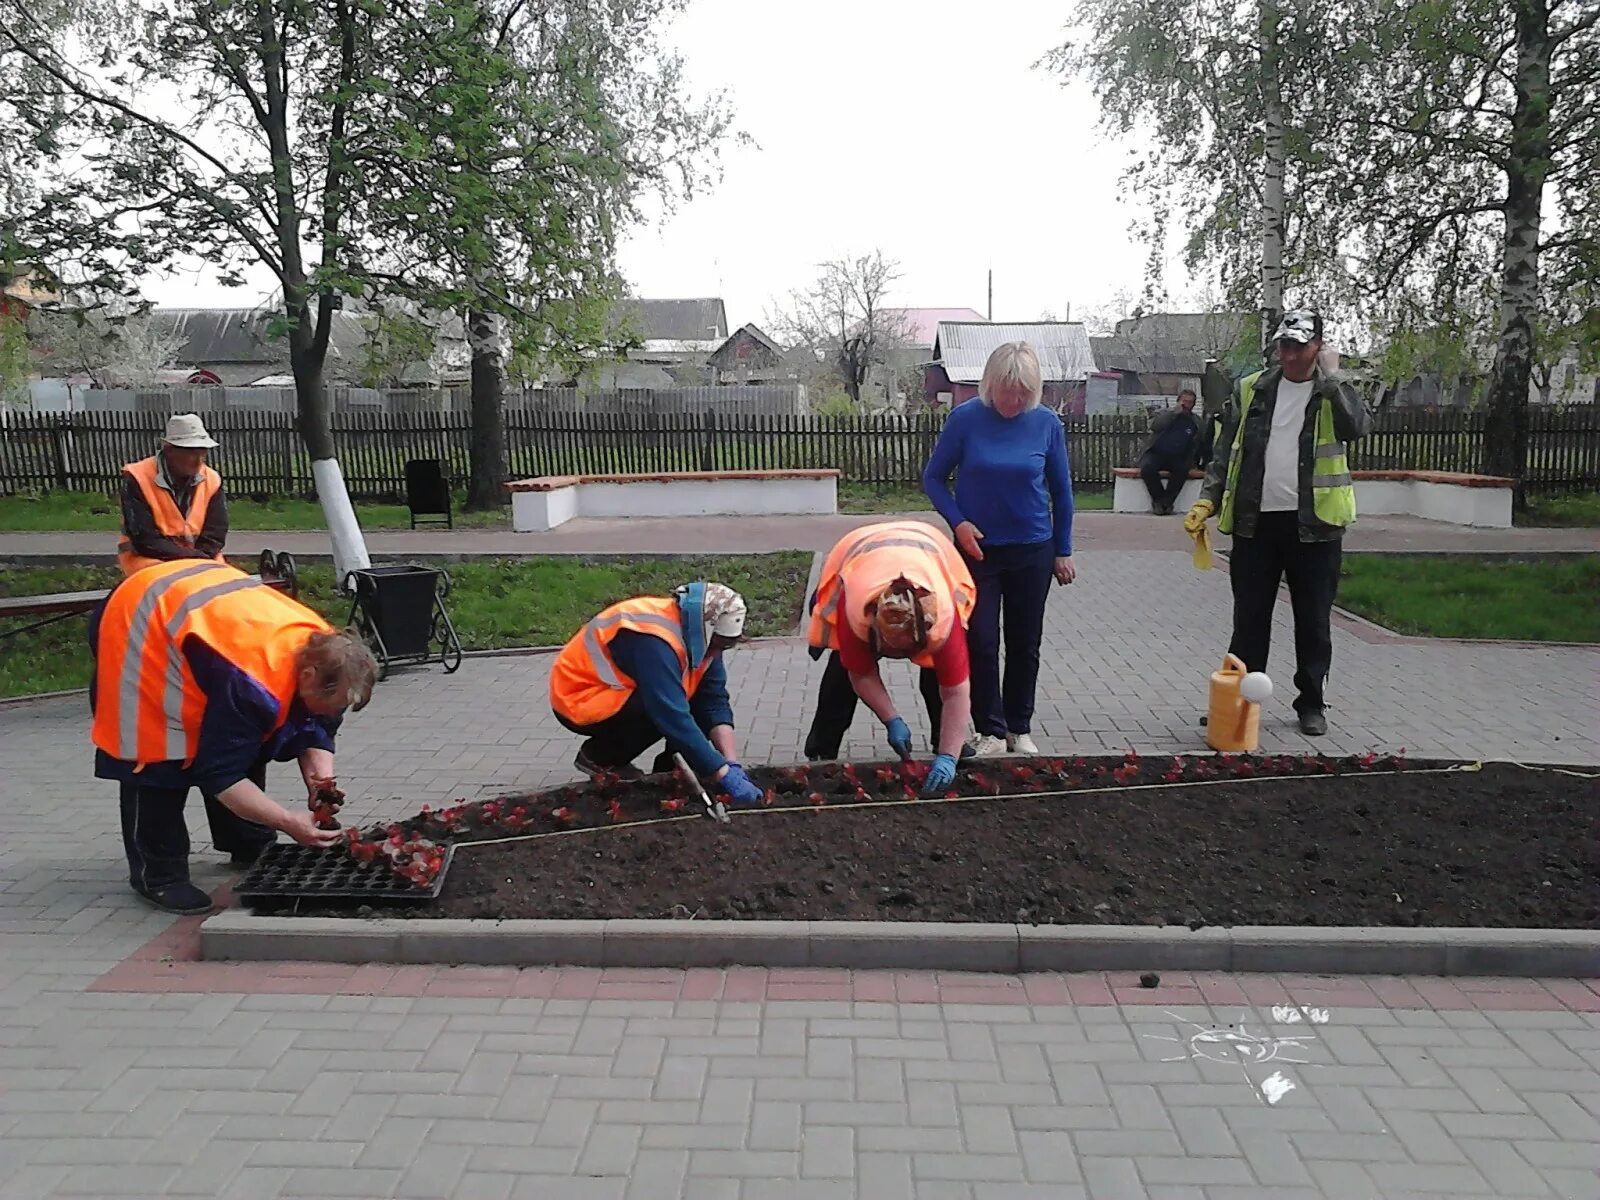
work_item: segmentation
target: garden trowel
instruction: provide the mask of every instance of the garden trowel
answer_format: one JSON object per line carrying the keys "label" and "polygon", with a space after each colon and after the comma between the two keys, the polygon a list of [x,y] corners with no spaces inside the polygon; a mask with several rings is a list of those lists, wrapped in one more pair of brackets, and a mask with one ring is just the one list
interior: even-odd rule
{"label": "garden trowel", "polygon": [[730,820],[724,804],[720,801],[713,801],[696,774],[691,770],[681,754],[675,753],[673,757],[679,772],[688,780],[703,802],[706,816],[722,824],[727,824]]}

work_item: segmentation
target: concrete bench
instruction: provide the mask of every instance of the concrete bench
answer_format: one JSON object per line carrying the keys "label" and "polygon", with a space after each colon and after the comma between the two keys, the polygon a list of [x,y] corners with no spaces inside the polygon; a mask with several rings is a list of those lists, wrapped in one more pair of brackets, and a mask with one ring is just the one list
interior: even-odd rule
{"label": "concrete bench", "polygon": [[1408,470],[1359,470],[1351,473],[1355,484],[1358,515],[1410,515],[1443,522],[1483,528],[1511,528],[1515,479],[1463,473]]}
{"label": "concrete bench", "polygon": [[640,517],[731,515],[833,515],[837,510],[837,486],[840,470],[825,469],[546,476],[509,482],[506,486],[512,497],[513,528],[520,533],[548,531],[575,517]]}
{"label": "concrete bench", "polygon": [[[1454,524],[1487,528],[1511,528],[1514,479],[1461,473],[1408,470],[1353,470],[1358,515],[1407,515]],[[1151,513],[1150,499],[1137,467],[1114,467],[1114,512]],[[1198,499],[1203,471],[1191,470],[1176,506],[1181,513]]]}
{"label": "concrete bench", "polygon": [[[1113,470],[1114,479],[1113,510],[1117,512],[1152,513],[1153,509],[1148,490],[1144,484],[1138,467],[1118,467]],[[1194,504],[1198,499],[1204,472],[1197,469],[1191,469],[1188,474],[1188,480],[1180,491],[1175,504],[1176,510],[1182,512]],[[1165,477],[1170,473],[1163,471],[1161,476]]]}

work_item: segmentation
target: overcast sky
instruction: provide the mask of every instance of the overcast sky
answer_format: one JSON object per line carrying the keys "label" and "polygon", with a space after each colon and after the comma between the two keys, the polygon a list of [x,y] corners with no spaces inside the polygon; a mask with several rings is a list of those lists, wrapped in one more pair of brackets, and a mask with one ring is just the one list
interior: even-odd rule
{"label": "overcast sky", "polygon": [[[729,151],[722,181],[662,223],[633,232],[621,251],[621,266],[636,295],[648,297],[722,296],[732,326],[762,319],[774,302],[810,280],[823,259],[881,248],[903,271],[893,301],[906,306],[985,306],[986,271],[993,268],[995,320],[1034,320],[1047,311],[1060,318],[1141,288],[1144,254],[1128,234],[1131,209],[1118,201],[1117,178],[1127,153],[1097,133],[1095,103],[1084,87],[1067,88],[1031,64],[1060,41],[1074,0],[808,0],[803,5],[752,5],[746,0],[695,0],[672,29],[696,89],[728,92],[740,126],[757,144]],[[149,289],[161,305],[253,305],[271,292],[270,282],[235,290],[206,285],[203,275],[181,275]]]}

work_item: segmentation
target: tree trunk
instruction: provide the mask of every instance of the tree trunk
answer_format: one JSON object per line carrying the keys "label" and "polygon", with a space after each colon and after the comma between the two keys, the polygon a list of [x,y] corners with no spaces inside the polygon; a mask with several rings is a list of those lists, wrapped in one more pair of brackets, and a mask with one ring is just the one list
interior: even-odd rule
{"label": "tree trunk", "polygon": [[303,314],[289,334],[291,369],[295,381],[297,410],[295,424],[312,461],[335,458],[335,452],[331,429],[330,400],[324,378],[324,362],[313,352],[311,331],[306,327],[308,319]]}
{"label": "tree trunk", "polygon": [[295,379],[297,400],[296,427],[312,461],[313,480],[331,539],[337,587],[342,586],[349,572],[370,567],[371,561],[335,452],[331,428],[330,401],[323,374],[326,352],[318,353],[310,327],[308,307],[303,305],[289,333],[291,369]]}
{"label": "tree trunk", "polygon": [[465,507],[469,510],[490,511],[504,506],[507,455],[504,428],[503,368],[499,320],[493,313],[468,311],[467,326],[472,355],[471,366],[471,422],[469,452],[469,483]]}
{"label": "tree trunk", "polygon": [[1484,472],[1517,479],[1513,503],[1524,508],[1524,477],[1527,451],[1527,413],[1533,352],[1533,332],[1539,305],[1539,242],[1542,196],[1551,151],[1549,120],[1549,24],[1547,0],[1514,0],[1517,58],[1510,152],[1507,165],[1507,187],[1502,263],[1502,319],[1484,430]]}
{"label": "tree trunk", "polygon": [[1281,67],[1279,42],[1281,18],[1277,0],[1260,0],[1258,12],[1261,64],[1261,83],[1263,114],[1263,190],[1261,220],[1261,305],[1263,354],[1270,360],[1272,349],[1270,339],[1282,315],[1284,304],[1283,288],[1284,282],[1283,253],[1285,212],[1284,186],[1286,169],[1285,114],[1281,88]]}

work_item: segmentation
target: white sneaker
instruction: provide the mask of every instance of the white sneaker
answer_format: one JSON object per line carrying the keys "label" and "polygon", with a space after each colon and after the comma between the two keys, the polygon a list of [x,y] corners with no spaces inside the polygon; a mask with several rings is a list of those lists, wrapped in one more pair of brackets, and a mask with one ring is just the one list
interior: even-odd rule
{"label": "white sneaker", "polygon": [[1007,744],[1004,739],[990,735],[980,735],[972,742],[972,757],[981,758],[1002,756],[1008,752]]}
{"label": "white sneaker", "polygon": [[1026,755],[1038,755],[1040,751],[1037,745],[1028,733],[1008,733],[1006,740],[1006,746],[1010,753]]}

